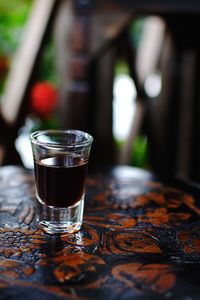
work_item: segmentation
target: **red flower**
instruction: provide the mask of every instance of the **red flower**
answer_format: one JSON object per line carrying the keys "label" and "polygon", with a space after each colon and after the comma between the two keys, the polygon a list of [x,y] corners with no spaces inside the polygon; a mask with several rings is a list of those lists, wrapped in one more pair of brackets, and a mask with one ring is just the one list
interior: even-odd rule
{"label": "red flower", "polygon": [[42,118],[46,118],[49,117],[55,108],[58,101],[58,93],[54,86],[51,84],[47,82],[39,82],[34,85],[31,91],[31,106],[34,112]]}

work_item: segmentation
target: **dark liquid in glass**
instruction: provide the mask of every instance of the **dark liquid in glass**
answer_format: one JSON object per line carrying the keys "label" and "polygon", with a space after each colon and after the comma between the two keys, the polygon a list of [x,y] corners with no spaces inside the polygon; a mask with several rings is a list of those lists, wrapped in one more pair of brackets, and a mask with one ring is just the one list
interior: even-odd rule
{"label": "dark liquid in glass", "polygon": [[66,156],[60,156],[56,157],[51,157],[45,158],[38,162],[35,162],[35,166],[36,184],[38,194],[41,200],[45,203],[50,206],[63,207],[68,207],[73,205],[77,203],[81,198],[83,194],[84,190],[84,186],[87,168],[87,162],[84,162],[80,157]]}

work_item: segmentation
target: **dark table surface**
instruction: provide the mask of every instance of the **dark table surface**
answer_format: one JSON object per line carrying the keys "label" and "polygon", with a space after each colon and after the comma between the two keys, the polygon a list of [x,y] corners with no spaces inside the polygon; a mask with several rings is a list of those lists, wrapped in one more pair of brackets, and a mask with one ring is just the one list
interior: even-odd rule
{"label": "dark table surface", "polygon": [[20,168],[14,167],[1,167],[0,172],[0,299],[32,299],[72,299],[76,300],[83,299],[124,299],[183,299],[187,300],[200,299],[199,275],[200,271],[200,193],[198,187],[191,186],[181,183],[167,183],[159,180],[149,173],[138,169],[122,167],[101,170],[88,176],[86,191],[84,222],[80,232],[70,235],[49,235],[38,229],[35,221],[34,200],[35,202],[33,173]]}

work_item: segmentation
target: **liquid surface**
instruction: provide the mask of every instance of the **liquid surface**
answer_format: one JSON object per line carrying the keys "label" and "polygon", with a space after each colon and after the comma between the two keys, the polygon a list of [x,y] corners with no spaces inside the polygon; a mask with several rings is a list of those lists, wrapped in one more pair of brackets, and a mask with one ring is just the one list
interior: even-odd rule
{"label": "liquid surface", "polygon": [[87,162],[84,162],[80,157],[66,156],[61,156],[57,157],[50,157],[42,159],[39,163],[35,163],[36,186],[38,194],[41,200],[45,203],[50,206],[63,207],[68,207],[73,205],[78,202],[81,198],[84,192],[84,186],[87,169]]}

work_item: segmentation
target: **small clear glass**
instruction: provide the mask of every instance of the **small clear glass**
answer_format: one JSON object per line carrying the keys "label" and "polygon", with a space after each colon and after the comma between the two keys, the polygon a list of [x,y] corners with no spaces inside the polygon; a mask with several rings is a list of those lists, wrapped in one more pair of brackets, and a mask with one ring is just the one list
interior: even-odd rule
{"label": "small clear glass", "polygon": [[51,234],[60,233],[72,233],[80,230],[82,224],[83,216],[85,189],[85,182],[87,173],[87,169],[93,137],[89,134],[85,132],[77,130],[47,130],[33,132],[30,137],[33,155],[36,188],[37,208],[37,220],[39,224],[46,232]]}

